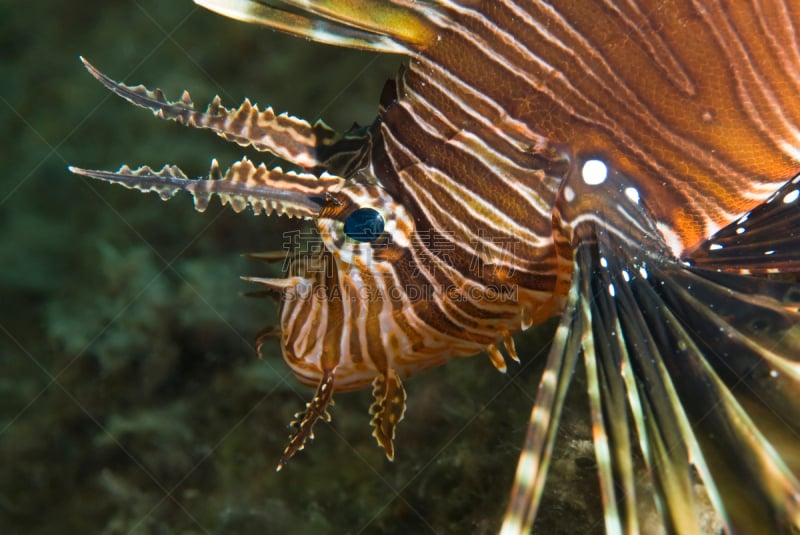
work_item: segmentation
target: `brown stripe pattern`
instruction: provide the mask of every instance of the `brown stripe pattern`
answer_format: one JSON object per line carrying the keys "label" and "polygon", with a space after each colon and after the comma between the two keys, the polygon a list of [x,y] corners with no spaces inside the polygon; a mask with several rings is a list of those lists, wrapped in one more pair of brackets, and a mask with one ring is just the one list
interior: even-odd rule
{"label": "brown stripe pattern", "polygon": [[[188,94],[171,103],[159,92],[115,83],[87,64],[93,75],[110,90],[161,118],[215,131],[227,140],[273,153],[314,174],[268,170],[242,159],[223,177],[216,167],[209,181],[189,181],[177,168],[76,172],[169,197],[179,190],[192,192],[204,207],[212,192],[234,205],[313,219],[322,244],[292,256],[286,278],[250,279],[281,296],[281,342],[285,360],[300,380],[318,389],[299,421],[278,468],[303,447],[336,392],[373,386],[372,433],[391,459],[395,429],[406,409],[402,378],[460,356],[486,351],[496,368],[506,369],[500,345],[515,359],[512,334],[564,311],[541,385],[504,530],[513,534],[529,528],[538,505],[561,404],[577,357],[582,353],[588,370],[594,434],[609,530],[637,531],[632,492],[616,503],[615,477],[633,488],[627,402],[640,431],[646,422],[630,368],[651,349],[656,356],[671,343],[697,362],[698,378],[707,373],[731,415],[742,409],[696,345],[699,330],[688,334],[665,301],[668,290],[693,304],[717,331],[751,333],[736,339],[744,347],[800,377],[794,362],[779,355],[796,337],[796,311],[765,299],[755,304],[785,321],[788,342],[773,353],[751,330],[749,319],[716,316],[669,278],[662,294],[649,285],[665,273],[708,289],[713,283],[686,273],[676,259],[692,251],[712,252],[705,239],[752,211],[800,171],[800,4],[792,0],[429,0],[287,0],[271,3],[249,0],[195,0],[219,13],[326,43],[410,56],[410,64],[385,89],[375,124],[340,136],[325,126],[253,107],[225,108],[216,99],[205,112],[195,111]],[[665,422],[675,415],[689,452],[668,467],[696,465],[721,511],[713,479],[675,393],[652,402]],[[748,442],[765,461],[753,473],[781,472],[782,491],[768,505],[781,504],[797,484],[756,437]],[[381,223],[380,234],[357,240],[346,228],[364,209]],[[667,373],[655,357],[640,367],[667,384],[683,369],[677,364]],[[664,491],[675,519],[682,515],[678,485]],[[732,426],[742,437],[755,437],[743,416]],[[779,256],[784,266],[797,266],[795,250]],[[783,191],[788,206],[798,198],[795,187]],[[657,333],[649,332],[651,318],[665,318]],[[624,348],[623,323],[636,350]],[[658,477],[672,477],[649,456]],[[635,308],[643,303],[651,308],[652,317]],[[751,302],[729,291],[730,301]],[[732,240],[723,232],[717,247]],[[675,531],[692,531],[691,521]]]}

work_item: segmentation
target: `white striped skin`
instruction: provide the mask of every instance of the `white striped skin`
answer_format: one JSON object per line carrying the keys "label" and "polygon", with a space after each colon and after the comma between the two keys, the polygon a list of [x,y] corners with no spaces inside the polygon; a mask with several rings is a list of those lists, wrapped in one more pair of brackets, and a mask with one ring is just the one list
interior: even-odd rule
{"label": "white striped skin", "polygon": [[[485,286],[489,282],[467,274],[466,265],[476,260],[501,266],[514,277],[508,281],[537,295],[532,301],[517,303],[519,317],[562,301],[569,273],[568,260],[555,254],[559,231],[551,225],[556,192],[572,161],[598,156],[632,179],[676,255],[759,203],[798,169],[800,53],[796,40],[797,8],[784,0],[743,2],[724,10],[716,2],[607,0],[595,4],[506,0],[487,2],[439,0],[420,4],[394,0],[385,4],[362,2],[392,15],[397,26],[377,27],[375,13],[360,12],[347,2],[291,3],[315,17],[346,28],[378,32],[383,50],[391,40],[412,55],[411,65],[384,99],[380,122],[372,134],[372,164],[365,173],[384,188],[392,202],[405,208],[419,233],[438,232],[457,252],[446,257],[425,247],[408,249],[411,262],[438,261],[440,279],[428,274],[426,283]],[[480,332],[495,325],[467,308],[484,306],[480,299],[454,303],[436,297],[429,306],[447,319],[448,337],[465,328]],[[248,18],[271,26],[270,18],[253,2],[218,3]],[[329,250],[343,272],[352,267],[335,247]],[[305,36],[322,39],[322,35],[298,26]],[[512,252],[496,244],[514,240]],[[365,284],[366,277],[354,274],[353,284]],[[389,270],[402,286],[410,280]],[[760,32],[749,31],[756,20]]]}
{"label": "white striped skin", "polygon": [[[526,2],[506,0],[491,3],[441,2],[442,17],[435,20],[441,40],[412,62],[404,87],[412,87],[403,100],[406,107],[416,107],[414,92],[427,99],[434,76],[441,80],[445,71],[452,101],[477,103],[472,94],[479,92],[512,121],[524,123],[535,134],[530,143],[541,137],[568,149],[572,157],[602,156],[628,176],[636,177],[643,195],[649,198],[658,219],[677,236],[679,250],[688,247],[761,202],[792,175],[800,162],[796,135],[800,113],[797,44],[789,44],[800,14],[786,2],[741,2],[742,10],[717,10],[715,2],[666,1],[654,4],[619,0],[588,5],[572,2]],[[412,121],[387,121],[393,130],[414,127]],[[779,42],[787,52],[764,56],[760,47],[777,48]],[[757,20],[765,32],[749,32],[750,20]],[[436,106],[453,122],[440,98]],[[498,92],[497,80],[509,80]],[[639,24],[644,13],[650,26]],[[462,65],[481,65],[477,70]],[[681,39],[664,39],[679,34]]]}
{"label": "white striped skin", "polygon": [[[377,376],[393,368],[402,378],[455,357],[473,354],[498,341],[498,333],[516,332],[532,319],[539,321],[552,313],[552,292],[520,290],[511,280],[502,289],[493,281],[466,277],[450,263],[452,259],[439,251],[418,234],[415,224],[401,205],[394,203],[382,187],[351,184],[334,195],[335,202],[316,222],[326,251],[316,258],[303,257],[289,271],[300,280],[283,294],[281,309],[282,342],[285,359],[297,376],[306,384],[317,385],[324,369],[333,365],[336,369],[336,390],[364,389]],[[373,207],[381,212],[385,221],[384,237],[373,243],[359,243],[343,235],[343,221],[354,208]],[[326,339],[335,339],[336,349],[326,346]],[[509,295],[496,295],[496,289],[509,291]],[[325,361],[334,355],[335,362]]]}
{"label": "white striped skin", "polygon": [[[313,257],[297,257],[290,279],[262,283],[283,293],[281,322],[284,357],[302,382],[319,385],[318,393],[280,465],[300,449],[332,392],[390,383],[395,392],[403,389],[394,373],[402,376],[490,347],[522,328],[560,311],[565,301],[579,307],[573,324],[567,309],[555,343],[566,347],[578,332],[589,372],[595,436],[609,531],[637,528],[628,502],[614,502],[612,435],[599,405],[604,394],[591,324],[602,318],[592,317],[585,289],[570,285],[579,228],[598,228],[633,252],[656,243],[660,260],[678,256],[759,204],[800,170],[800,6],[790,0],[744,0],[734,3],[711,0],[600,0],[596,2],[524,0],[356,0],[284,1],[302,12],[301,16],[247,0],[201,2],[236,17],[332,44],[409,54],[412,64],[385,93],[379,120],[361,148],[344,157],[321,211],[312,213],[326,248]],[[543,380],[530,428],[533,437],[523,453],[506,527],[514,533],[529,528],[538,503],[549,453],[547,441],[569,378],[555,375],[556,361]],[[284,126],[269,111],[240,122],[230,139],[285,156],[302,166],[327,169],[317,150],[336,146],[326,131],[288,117]],[[386,219],[386,232],[376,242],[356,244],[342,235],[342,224],[353,209],[373,207]],[[581,196],[580,167],[587,159],[602,159],[618,177],[627,177],[624,191]],[[376,410],[376,437],[391,458],[395,422],[402,418],[402,395],[391,410]],[[704,480],[712,480],[684,417],[680,434]],[[768,469],[776,467],[770,448],[746,424],[741,427]],[[764,358],[788,376],[798,368],[767,351]],[[504,285],[516,290],[510,298],[497,300],[491,288]],[[261,121],[269,134],[258,140],[248,127]],[[226,134],[232,127],[188,122]],[[796,480],[784,476],[782,488],[797,489]],[[723,402],[738,408],[720,382]],[[761,351],[759,343],[745,340],[748,350]],[[615,193],[626,197],[609,205]],[[602,288],[615,297],[615,285]],[[668,403],[682,409],[674,395]],[[645,418],[634,413],[638,427]]]}

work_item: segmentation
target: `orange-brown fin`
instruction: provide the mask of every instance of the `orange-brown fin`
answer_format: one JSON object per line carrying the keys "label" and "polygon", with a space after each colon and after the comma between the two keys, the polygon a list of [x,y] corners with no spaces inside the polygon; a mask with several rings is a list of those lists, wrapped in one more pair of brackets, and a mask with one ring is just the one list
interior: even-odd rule
{"label": "orange-brown fin", "polygon": [[303,449],[307,441],[314,439],[313,428],[314,424],[320,419],[330,423],[331,417],[327,409],[333,404],[332,398],[334,387],[334,370],[324,370],[313,399],[306,406],[306,410],[295,415],[296,419],[290,424],[297,429],[290,437],[289,443],[285,449],[275,471],[280,471],[295,454]]}
{"label": "orange-brown fin", "polygon": [[403,0],[318,0],[314,2],[295,0],[285,0],[281,3],[294,10],[279,7],[252,0],[195,0],[196,4],[225,16],[248,23],[258,24],[293,35],[326,44],[386,53],[407,54],[425,47],[434,42],[436,37],[430,17],[433,7],[429,2],[410,2]]}
{"label": "orange-brown fin", "polygon": [[386,456],[390,461],[394,459],[394,442],[396,426],[403,418],[406,408],[406,393],[399,377],[394,370],[389,369],[386,374],[377,375],[373,382],[373,391],[374,401],[370,408],[370,413],[372,417],[371,424],[373,428],[373,435],[380,446],[384,449]]}

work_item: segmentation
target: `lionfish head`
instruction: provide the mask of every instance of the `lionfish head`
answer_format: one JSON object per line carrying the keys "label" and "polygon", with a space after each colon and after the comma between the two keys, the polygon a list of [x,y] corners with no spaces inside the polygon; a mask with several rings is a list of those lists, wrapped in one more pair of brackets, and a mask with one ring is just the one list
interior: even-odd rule
{"label": "lionfish head", "polygon": [[196,111],[187,91],[180,100],[168,102],[161,91],[115,83],[84,59],[87,70],[111,91],[160,117],[194,127],[211,129],[228,140],[274,153],[308,172],[268,168],[244,158],[223,172],[215,159],[207,179],[189,179],[179,167],[167,164],[157,171],[145,165],[136,169],[124,166],[115,172],[69,168],[73,172],[145,192],[157,192],[164,201],[183,191],[191,193],[196,209],[203,212],[214,195],[237,212],[250,208],[256,214],[277,214],[312,221],[316,229],[314,243],[300,242],[297,234],[288,252],[260,253],[249,256],[268,262],[284,261],[287,276],[278,278],[245,277],[280,298],[280,327],[264,329],[257,341],[259,351],[264,339],[279,332],[284,358],[301,382],[318,387],[316,395],[299,419],[279,468],[312,436],[312,426],[318,418],[329,418],[326,408],[334,391],[360,389],[374,383],[376,402],[372,409],[374,434],[391,459],[393,452],[394,427],[405,411],[405,394],[399,377],[429,365],[424,345],[403,335],[403,330],[394,324],[403,309],[413,305],[408,298],[407,288],[398,283],[400,275],[414,272],[414,220],[370,172],[370,129],[356,129],[340,137],[321,122],[313,124],[286,114],[276,115],[271,108],[262,111],[247,101],[237,109],[224,108],[217,96],[205,111]]}
{"label": "lionfish head", "polygon": [[[380,138],[380,121],[372,127],[355,127],[341,136],[320,122],[314,124],[286,114],[276,115],[270,107],[262,111],[246,100],[239,108],[225,108],[217,96],[205,111],[197,111],[187,91],[176,101],[168,101],[162,91],[116,83],[84,59],[86,69],[109,90],[136,105],[151,110],[155,116],[197,128],[210,129],[229,141],[272,153],[301,168],[301,172],[266,167],[244,158],[223,172],[215,159],[207,178],[191,179],[177,166],[167,165],[157,170],[144,166],[134,169],[126,165],[114,172],[69,167],[72,172],[144,192],[156,192],[164,201],[185,190],[193,196],[196,209],[203,212],[214,195],[237,212],[250,208],[255,214],[276,214],[313,221],[315,234],[291,234],[284,251],[248,255],[267,262],[283,261],[286,275],[278,278],[244,277],[280,299],[280,326],[264,329],[256,341],[259,349],[266,338],[279,335],[284,359],[300,381],[317,389],[305,412],[296,415],[295,428],[279,468],[312,438],[312,427],[319,418],[330,419],[327,409],[334,392],[372,387],[375,400],[371,408],[373,434],[389,459],[393,459],[395,427],[405,412],[405,392],[400,379],[458,356],[487,351],[494,366],[505,371],[505,357],[497,346],[504,346],[510,358],[517,359],[511,334],[532,321],[532,314],[546,315],[549,311],[550,292],[528,292],[519,297],[510,269],[491,269],[487,280],[504,284],[479,284],[461,274],[458,262],[475,264],[476,258],[461,258],[452,243],[453,232],[419,229],[416,216],[380,182],[372,157],[376,140]],[[441,307],[454,299],[486,303],[477,321],[443,317]],[[459,321],[469,321],[467,332]],[[491,258],[503,260],[496,251]]]}

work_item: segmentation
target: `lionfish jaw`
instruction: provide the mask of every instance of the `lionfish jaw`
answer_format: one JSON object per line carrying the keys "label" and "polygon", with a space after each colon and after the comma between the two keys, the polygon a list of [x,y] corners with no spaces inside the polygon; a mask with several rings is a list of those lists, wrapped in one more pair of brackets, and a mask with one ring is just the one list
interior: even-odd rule
{"label": "lionfish jaw", "polygon": [[116,172],[88,170],[70,166],[69,170],[73,173],[94,178],[144,192],[156,192],[165,201],[181,191],[190,192],[194,198],[195,208],[201,212],[206,209],[212,196],[216,194],[224,205],[229,204],[237,214],[250,205],[256,215],[263,213],[267,215],[274,213],[308,219],[316,218],[332,194],[339,191],[346,180],[342,178],[324,173],[319,177],[312,174],[284,171],[280,168],[267,169],[264,164],[256,165],[246,158],[233,164],[223,176],[216,160],[213,159],[208,179],[189,179],[178,166],[166,165],[156,171],[145,165],[134,170],[125,165]]}

